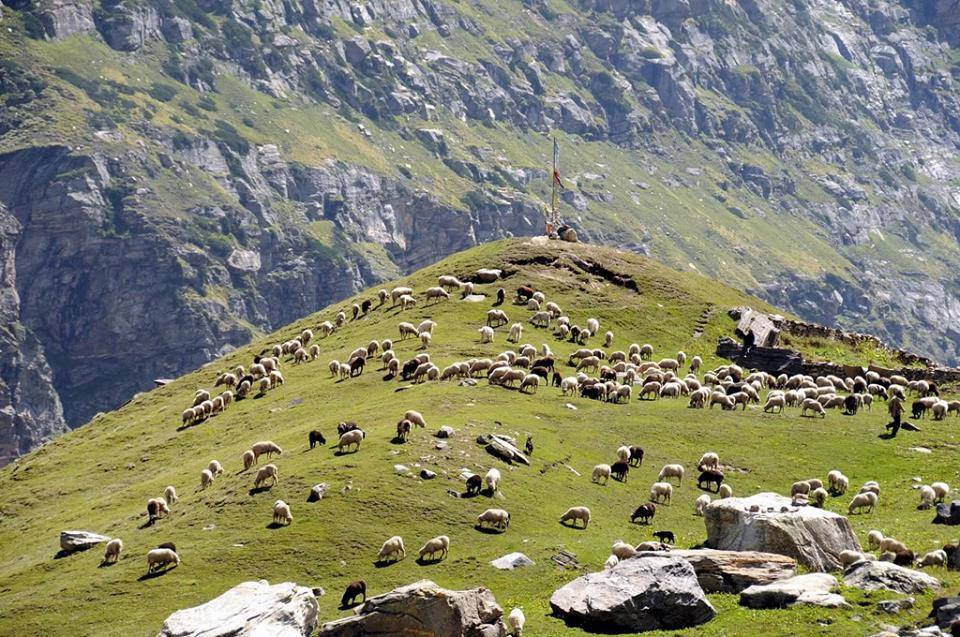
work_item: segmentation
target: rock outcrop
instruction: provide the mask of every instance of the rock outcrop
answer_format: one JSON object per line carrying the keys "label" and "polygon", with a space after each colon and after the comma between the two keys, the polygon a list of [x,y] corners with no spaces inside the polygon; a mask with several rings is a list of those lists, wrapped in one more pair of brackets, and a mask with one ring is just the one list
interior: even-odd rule
{"label": "rock outcrop", "polygon": [[266,635],[277,637],[310,637],[317,625],[318,603],[311,589],[288,582],[271,585],[265,580],[243,582],[201,606],[176,611],[165,620],[157,637],[232,637]]}
{"label": "rock outcrop", "polygon": [[[669,554],[686,560],[691,563],[701,586],[706,593],[737,593],[750,586],[767,584],[792,577],[796,574],[796,561],[792,558],[777,554],[748,551],[724,551],[709,549],[678,550],[673,548]],[[657,556],[662,554],[654,552],[641,552],[640,556]]]}
{"label": "rock outcrop", "polygon": [[654,630],[669,630],[693,627],[711,620],[716,614],[699,583],[692,565],[684,559],[670,555],[655,554],[623,560],[612,569],[586,575],[576,579],[554,592],[549,603],[555,612],[570,624],[605,633],[627,633]]}
{"label": "rock outcrop", "polygon": [[928,590],[938,590],[941,586],[937,579],[925,573],[897,565],[891,562],[876,560],[866,560],[851,565],[844,573],[844,581],[845,585],[866,590],[886,590],[906,594],[915,594],[924,592]]}
{"label": "rock outcrop", "polygon": [[767,584],[750,586],[741,592],[740,605],[755,609],[769,609],[786,608],[796,605],[812,605],[833,608],[845,607],[849,606],[842,596],[833,592],[839,588],[839,583],[834,576],[824,573],[809,573]]}
{"label": "rock outcrop", "polygon": [[800,564],[813,571],[832,571],[840,568],[839,554],[844,550],[860,551],[860,545],[847,519],[833,512],[810,506],[792,507],[791,499],[774,493],[762,493],[746,498],[730,498],[713,501],[705,510],[705,522],[708,536],[706,544],[711,548],[735,551],[755,551],[776,553],[794,558]]}
{"label": "rock outcrop", "polygon": [[444,589],[428,579],[417,582],[371,598],[356,610],[356,615],[324,624],[317,633],[317,637],[360,637],[370,635],[417,635],[423,637],[506,637],[506,629],[503,620],[503,612],[490,591],[484,588],[456,591]]}
{"label": "rock outcrop", "polygon": [[62,552],[69,553],[90,549],[98,544],[109,541],[111,538],[103,535],[88,531],[78,530],[61,531],[59,542]]}

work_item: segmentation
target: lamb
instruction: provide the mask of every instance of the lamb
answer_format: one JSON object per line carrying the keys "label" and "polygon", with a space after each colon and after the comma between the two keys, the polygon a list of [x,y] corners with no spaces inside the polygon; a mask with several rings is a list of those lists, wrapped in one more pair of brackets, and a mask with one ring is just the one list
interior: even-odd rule
{"label": "lamb", "polygon": [[650,492],[650,498],[653,503],[660,503],[669,504],[671,500],[673,492],[673,487],[670,483],[664,482],[657,482],[652,485]]}
{"label": "lamb", "polygon": [[293,517],[289,505],[282,500],[277,500],[273,509],[273,524],[284,524],[288,525],[292,523]]}
{"label": "lamb", "polygon": [[678,486],[682,486],[682,481],[684,474],[684,467],[679,464],[669,464],[664,466],[658,476],[658,482],[664,482],[666,478],[674,477],[678,479]]}
{"label": "lamb", "polygon": [[483,528],[485,524],[501,530],[505,530],[509,527],[510,519],[510,514],[506,511],[502,509],[485,509],[477,518],[477,524],[479,528]]}
{"label": "lamb", "polygon": [[856,511],[862,513],[863,509],[867,509],[867,512],[872,512],[878,500],[877,495],[871,492],[867,492],[865,493],[860,493],[854,497],[848,507],[848,514],[852,514]]}
{"label": "lamb", "polygon": [[932,487],[924,484],[920,489],[919,495],[920,497],[920,504],[918,505],[918,509],[929,509],[934,505],[936,498],[936,493]]}
{"label": "lamb", "polygon": [[609,570],[613,568],[618,564],[620,560],[614,555],[610,555],[604,563],[604,570]]}
{"label": "lamb", "polygon": [[480,344],[493,343],[495,333],[492,327],[486,326],[482,326],[478,331],[480,335]]}
{"label": "lamb", "polygon": [[525,623],[525,617],[523,611],[519,608],[514,608],[507,617],[507,624],[509,628],[509,634],[513,637],[522,637]]}
{"label": "lamb", "polygon": [[733,491],[729,484],[722,484],[719,490],[718,495],[720,499],[724,499],[729,498],[733,496]]}
{"label": "lamb", "polygon": [[938,549],[924,554],[917,565],[922,568],[931,566],[940,567],[946,566],[947,562],[947,553],[942,549]]}
{"label": "lamb", "polygon": [[391,557],[397,560],[405,558],[405,550],[402,538],[399,536],[393,536],[384,542],[378,554],[378,562],[387,562]]}
{"label": "lamb", "polygon": [[206,488],[212,484],[214,480],[214,476],[212,472],[208,469],[201,470],[201,484],[200,488],[201,490]]}
{"label": "lamb", "polygon": [[251,449],[254,453],[255,463],[261,455],[265,455],[269,456],[274,453],[278,455],[282,455],[282,449],[277,445],[271,441],[261,441],[252,445]]}
{"label": "lamb", "polygon": [[868,544],[871,549],[875,549],[879,548],[884,539],[883,535],[880,531],[876,530],[870,530],[867,536],[867,540]]}
{"label": "lamb", "polygon": [[172,486],[167,486],[164,490],[164,499],[167,505],[171,505],[177,502],[179,498],[178,497],[175,487],[171,485]]}
{"label": "lamb", "polygon": [[583,521],[583,528],[586,529],[589,523],[591,515],[589,508],[584,506],[574,506],[576,507],[571,507],[560,517],[560,523],[563,524],[569,521],[571,526],[576,527],[578,521]]}
{"label": "lamb", "polygon": [[149,551],[146,556],[148,567],[148,574],[158,570],[165,569],[168,565],[173,564],[178,567],[181,561],[176,551],[166,548],[157,548]]}
{"label": "lamb", "polygon": [[521,323],[515,323],[511,326],[507,340],[509,342],[518,343],[522,337],[522,333],[523,327]]}
{"label": "lamb", "polygon": [[326,444],[326,440],[322,433],[318,430],[312,430],[309,434],[309,439],[310,449],[313,449],[317,444],[324,445]]}
{"label": "lamb", "polygon": [[338,360],[333,360],[329,362],[328,368],[332,377],[336,377],[339,373],[341,364]]}
{"label": "lamb", "polygon": [[839,558],[841,565],[844,569],[857,562],[867,559],[863,553],[856,551],[847,549],[840,552]]}
{"label": "lamb", "polygon": [[255,461],[255,456],[253,451],[248,449],[242,455],[242,460],[244,468],[243,470],[246,471],[250,469],[254,465]]}
{"label": "lamb", "polygon": [[349,583],[346,588],[341,599],[341,608],[348,608],[353,606],[357,596],[362,596],[364,603],[366,600],[366,582],[362,578]]}
{"label": "lamb", "polygon": [[637,553],[636,549],[631,545],[626,543],[621,540],[617,540],[612,546],[611,553],[620,560],[627,559],[635,556]]}
{"label": "lamb", "polygon": [[271,480],[272,485],[276,485],[279,480],[278,469],[275,465],[271,463],[258,470],[254,482],[254,488],[260,488],[267,480]]}
{"label": "lamb", "polygon": [[611,466],[607,464],[598,464],[593,469],[591,481],[598,484],[602,478],[605,485],[610,478],[611,472]]}
{"label": "lamb", "polygon": [[450,541],[449,537],[445,535],[440,535],[429,540],[419,549],[419,557],[421,561],[433,561],[437,553],[441,553],[439,559],[443,559],[448,553]]}
{"label": "lamb", "polygon": [[344,449],[355,445],[355,451],[359,451],[361,442],[365,436],[365,433],[359,429],[349,431],[341,435],[337,445],[338,453],[342,453]]}
{"label": "lamb", "polygon": [[495,468],[491,468],[485,476],[484,481],[492,497],[498,490],[501,477],[499,470]]}
{"label": "lamb", "polygon": [[114,538],[107,543],[105,547],[103,559],[101,563],[103,565],[114,563],[118,560],[123,548],[123,544],[122,540],[118,538]]}
{"label": "lamb", "polygon": [[711,500],[710,496],[707,494],[701,494],[695,502],[695,515],[703,517],[706,507],[710,504]]}

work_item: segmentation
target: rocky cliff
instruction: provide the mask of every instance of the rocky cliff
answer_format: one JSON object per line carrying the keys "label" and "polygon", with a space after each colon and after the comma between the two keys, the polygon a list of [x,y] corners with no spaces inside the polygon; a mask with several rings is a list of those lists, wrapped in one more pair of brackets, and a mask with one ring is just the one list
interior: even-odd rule
{"label": "rocky cliff", "polygon": [[[953,0],[741,0],[580,0],[569,5],[550,1],[340,0],[3,0],[0,52],[0,201],[18,226],[4,235],[14,256],[4,278],[8,317],[23,327],[9,343],[14,369],[49,369],[70,426],[118,404],[159,376],[175,376],[248,339],[367,286],[487,239],[540,231],[552,134],[562,142],[562,213],[589,240],[611,243],[722,278],[814,321],[867,331],[952,364],[960,352],[956,268],[960,261],[960,92],[960,5]],[[49,401],[47,429],[22,426],[43,436],[59,423],[57,401]]]}

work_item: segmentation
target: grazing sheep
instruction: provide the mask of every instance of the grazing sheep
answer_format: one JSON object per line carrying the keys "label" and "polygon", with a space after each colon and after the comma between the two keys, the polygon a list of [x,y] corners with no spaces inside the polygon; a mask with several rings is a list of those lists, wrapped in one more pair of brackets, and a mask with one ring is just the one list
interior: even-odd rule
{"label": "grazing sheep", "polygon": [[922,568],[931,566],[942,567],[946,566],[947,562],[947,554],[943,549],[939,549],[927,553],[922,556],[919,561],[918,566]]}
{"label": "grazing sheep", "polygon": [[699,516],[703,516],[706,508],[710,503],[712,498],[707,494],[701,494],[695,502],[695,515]]}
{"label": "grazing sheep", "polygon": [[346,588],[341,599],[341,608],[347,608],[353,606],[355,601],[358,596],[362,596],[364,603],[366,600],[366,582],[362,578],[349,583]]}
{"label": "grazing sheep", "polygon": [[878,500],[877,495],[871,492],[867,492],[865,493],[860,493],[854,497],[848,507],[848,514],[853,514],[855,511],[861,514],[866,507],[867,512],[872,512]]}
{"label": "grazing sheep", "polygon": [[871,492],[879,496],[880,494],[880,485],[875,481],[868,481],[860,488],[860,493]]}
{"label": "grazing sheep", "polygon": [[629,466],[628,462],[618,461],[611,465],[611,474],[614,479],[625,483],[629,470]]}
{"label": "grazing sheep", "polygon": [[123,544],[122,540],[118,538],[112,539],[106,544],[103,557],[102,564],[106,564],[113,563],[117,561],[123,549]]}
{"label": "grazing sheep", "polygon": [[509,321],[505,311],[495,309],[487,311],[486,326],[495,327],[508,323]]}
{"label": "grazing sheep", "polygon": [[475,495],[480,493],[483,485],[483,478],[479,475],[475,474],[469,476],[466,480],[466,491],[467,495]]}
{"label": "grazing sheep", "polygon": [[439,553],[441,561],[448,553],[450,541],[449,537],[445,535],[441,535],[428,540],[420,549],[418,553],[419,557],[422,561],[430,561],[434,560],[437,553]]}
{"label": "grazing sheep", "polygon": [[261,455],[265,455],[269,456],[274,453],[278,455],[282,455],[282,449],[277,445],[271,441],[260,441],[251,446],[251,450],[254,452],[255,461],[258,460]]}
{"label": "grazing sheep", "polygon": [[244,471],[248,470],[254,465],[256,458],[253,451],[248,449],[243,453],[242,458],[244,469]]}
{"label": "grazing sheep", "polygon": [[326,440],[322,433],[318,430],[312,430],[309,434],[309,439],[310,449],[313,449],[317,444],[324,445],[326,444]]}
{"label": "grazing sheep", "polygon": [[879,548],[884,539],[883,535],[880,531],[876,530],[870,530],[867,536],[867,540],[868,544],[871,549],[875,549]]}
{"label": "grazing sheep", "polygon": [[629,463],[633,466],[641,466],[643,461],[644,455],[644,451],[643,447],[637,445],[633,445],[629,447],[630,456],[629,459]]}
{"label": "grazing sheep", "polygon": [[728,484],[722,484],[719,490],[718,495],[720,499],[724,499],[729,498],[733,496],[733,492],[732,487]]}
{"label": "grazing sheep", "polygon": [[406,441],[411,429],[411,425],[410,421],[404,419],[398,422],[396,426],[396,439],[404,442]]}
{"label": "grazing sheep", "polygon": [[684,467],[679,464],[669,464],[664,466],[658,476],[658,482],[664,482],[666,478],[674,477],[678,479],[678,486],[682,486],[682,480],[684,476]]}
{"label": "grazing sheep", "polygon": [[498,490],[501,477],[499,470],[495,468],[491,468],[485,476],[484,481],[491,495],[495,494]]}
{"label": "grazing sheep", "polygon": [[177,502],[179,498],[178,497],[175,487],[171,485],[172,486],[167,486],[164,490],[164,499],[167,505],[171,505]]}
{"label": "grazing sheep", "polygon": [[718,470],[708,469],[702,471],[698,477],[698,488],[705,489],[704,484],[706,484],[708,488],[711,484],[716,486],[715,487],[718,493],[724,479],[724,473]]}
{"label": "grazing sheep", "polygon": [[268,480],[271,480],[272,486],[277,484],[279,480],[278,469],[275,464],[267,464],[267,465],[259,469],[255,477],[254,484],[254,488],[258,488]]}
{"label": "grazing sheep", "polygon": [[392,303],[391,307],[395,307],[402,296],[408,295],[406,296],[412,295],[413,289],[409,287],[396,287],[391,291],[390,295]]}
{"label": "grazing sheep", "polygon": [[657,482],[652,485],[650,492],[650,498],[652,502],[657,503],[669,504],[671,500],[673,492],[673,487],[670,483],[664,482]]}
{"label": "grazing sheep", "polygon": [[810,486],[808,482],[804,481],[799,481],[794,483],[791,487],[791,497],[792,497],[798,494],[802,494],[807,495],[810,491]]}
{"label": "grazing sheep", "polygon": [[523,327],[521,323],[514,323],[511,327],[508,336],[506,340],[509,342],[518,343],[522,337],[522,333]]}
{"label": "grazing sheep", "polygon": [[809,494],[809,503],[820,508],[824,507],[829,493],[821,486],[812,490]]}
{"label": "grazing sheep", "polygon": [[603,347],[608,348],[612,346],[614,338],[614,333],[608,330],[605,334]]}
{"label": "grazing sheep", "polygon": [[494,335],[495,333],[492,327],[486,326],[482,326],[478,331],[480,335],[480,344],[492,343],[494,339]]}
{"label": "grazing sheep", "polygon": [[611,474],[611,466],[607,464],[598,464],[593,469],[591,481],[595,483],[599,484],[601,479],[603,479],[603,484],[607,483]]}
{"label": "grazing sheep", "polygon": [[165,568],[171,564],[179,566],[181,560],[176,552],[167,548],[151,549],[147,554],[148,574]]}
{"label": "grazing sheep", "polygon": [[525,623],[525,616],[523,612],[520,608],[514,608],[507,617],[508,633],[512,637],[522,637]]}
{"label": "grazing sheep", "polygon": [[354,429],[356,430],[348,431],[340,436],[337,446],[338,452],[343,452],[343,449],[355,445],[355,451],[359,451],[361,442],[365,436],[365,432],[359,429]]}
{"label": "grazing sheep", "polygon": [[935,494],[935,502],[944,502],[945,498],[950,494],[950,488],[948,484],[944,482],[935,482],[930,485],[933,490]]}
{"label": "grazing sheep", "polygon": [[412,410],[407,410],[404,414],[403,418],[420,427],[425,428],[427,424],[424,417],[420,412]]}
{"label": "grazing sheep", "polygon": [[212,472],[208,469],[201,470],[201,484],[200,488],[201,490],[206,488],[212,484],[214,480],[214,476]]}
{"label": "grazing sheep", "polygon": [[428,348],[430,345],[432,340],[432,336],[430,332],[423,332],[419,334],[419,339],[423,348]]}
{"label": "grazing sheep", "polygon": [[620,560],[627,559],[635,556],[637,553],[636,549],[631,545],[626,543],[621,540],[617,540],[612,546],[611,553]]}
{"label": "grazing sheep", "polygon": [[617,459],[620,461],[627,462],[631,459],[630,451],[630,447],[624,445],[617,448],[616,453]]}
{"label": "grazing sheep", "polygon": [[656,505],[651,502],[641,504],[637,507],[631,516],[631,523],[635,523],[639,519],[642,524],[649,524],[650,520],[656,515]]}
{"label": "grazing sheep", "polygon": [[702,360],[700,356],[695,356],[691,359],[690,366],[690,371],[694,373],[698,372],[702,365]]}
{"label": "grazing sheep", "polygon": [[786,405],[786,397],[780,393],[775,395],[769,395],[763,407],[763,412],[772,412],[775,408],[777,412],[782,414],[784,408]]}
{"label": "grazing sheep", "polygon": [[441,300],[446,300],[450,298],[450,293],[440,287],[431,287],[426,290],[425,294],[428,302],[432,300],[438,302]]}
{"label": "grazing sheep", "polygon": [[719,470],[720,461],[718,453],[713,452],[705,452],[698,463],[698,470],[703,471],[708,469],[713,470]]}
{"label": "grazing sheep", "polygon": [[814,414],[818,414],[824,419],[826,414],[823,404],[822,406],[815,398],[805,398],[801,404],[801,416],[806,416],[808,411],[812,411]]}
{"label": "grazing sheep", "polygon": [[505,531],[509,527],[510,519],[510,514],[506,511],[502,509],[485,509],[477,518],[477,523],[478,527],[483,528],[485,524]]}
{"label": "grazing sheep", "polygon": [[857,562],[867,559],[865,555],[861,552],[847,549],[840,552],[839,558],[841,565],[844,569]]}
{"label": "grazing sheep", "polygon": [[216,460],[211,460],[208,465],[208,468],[215,478],[223,473],[223,469],[221,464]]}
{"label": "grazing sheep", "polygon": [[378,554],[378,561],[384,562],[390,559],[391,557],[397,560],[405,558],[405,550],[402,538],[399,536],[393,536],[384,542]]}
{"label": "grazing sheep", "polygon": [[571,507],[560,517],[560,523],[563,524],[569,521],[573,527],[576,527],[578,521],[583,521],[583,528],[586,529],[589,523],[591,515],[589,508],[584,506],[574,506],[576,507]]}
{"label": "grazing sheep", "polygon": [[537,374],[526,374],[521,381],[518,391],[522,393],[526,393],[525,390],[530,388],[530,393],[536,393],[539,386],[540,378]]}
{"label": "grazing sheep", "polygon": [[273,509],[273,520],[274,524],[284,524],[288,525],[292,523],[293,517],[289,505],[282,500],[277,500]]}
{"label": "grazing sheep", "polygon": [[920,489],[919,495],[920,497],[920,504],[918,505],[918,509],[928,509],[935,505],[934,504],[936,499],[936,493],[932,487],[924,484]]}
{"label": "grazing sheep", "polygon": [[907,546],[902,542],[892,537],[886,537],[881,541],[879,549],[884,552],[890,552],[899,553],[908,551]]}

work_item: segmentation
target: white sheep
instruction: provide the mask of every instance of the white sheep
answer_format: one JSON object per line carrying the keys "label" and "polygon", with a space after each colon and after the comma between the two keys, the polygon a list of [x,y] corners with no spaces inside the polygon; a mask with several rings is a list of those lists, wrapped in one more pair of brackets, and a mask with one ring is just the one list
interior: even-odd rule
{"label": "white sheep", "polygon": [[522,337],[523,325],[520,323],[515,323],[511,326],[507,340],[509,342],[518,343]]}
{"label": "white sheep", "polygon": [[148,574],[160,569],[164,568],[170,564],[179,565],[181,561],[177,553],[171,549],[167,548],[157,548],[149,551],[146,556],[148,567]]}
{"label": "white sheep", "polygon": [[586,326],[587,330],[589,330],[591,334],[597,334],[600,328],[600,322],[595,318],[589,318],[586,322]]}
{"label": "white sheep", "polygon": [[732,487],[728,484],[725,483],[720,486],[719,490],[718,495],[720,499],[724,499],[729,498],[733,496],[733,492]]}
{"label": "white sheep", "polygon": [[666,478],[674,477],[678,479],[678,486],[681,486],[685,471],[683,466],[679,464],[666,464],[661,470],[658,476],[658,482],[664,482]]}
{"label": "white sheep", "polygon": [[651,502],[669,504],[671,500],[673,492],[673,487],[670,483],[664,482],[656,482],[651,486],[650,495]]}
{"label": "white sheep", "polygon": [[826,413],[823,405],[814,398],[805,398],[801,404],[801,416],[805,416],[809,410],[815,414],[819,414],[823,418],[825,418]]}
{"label": "white sheep", "polygon": [[935,494],[935,502],[943,502],[950,492],[950,488],[948,484],[944,482],[935,482],[930,485],[933,490]]}
{"label": "white sheep", "polygon": [[841,565],[844,569],[857,562],[867,559],[865,555],[858,551],[847,549],[840,552],[839,559]]}
{"label": "white sheep", "polygon": [[531,389],[530,393],[536,393],[540,383],[540,376],[533,374],[527,374],[523,376],[518,391],[525,394],[525,389]]}
{"label": "white sheep", "polygon": [[419,334],[419,339],[421,343],[421,348],[429,348],[432,340],[432,336],[430,332],[423,332]]}
{"label": "white sheep", "polygon": [[485,475],[484,482],[492,495],[498,491],[501,478],[501,474],[499,470],[495,468],[491,468]]}
{"label": "white sheep", "polygon": [[357,451],[359,451],[360,445],[365,436],[365,432],[359,429],[355,429],[342,434],[339,439],[337,446],[338,452],[343,452],[343,449],[355,445]]}
{"label": "white sheep", "polygon": [[204,489],[211,485],[214,480],[214,476],[212,472],[208,469],[201,470],[201,484],[200,488]]}
{"label": "white sheep", "polygon": [[397,302],[399,301],[402,296],[409,295],[413,294],[413,289],[409,287],[398,286],[391,291],[390,295],[392,302],[392,307],[396,306]]}
{"label": "white sheep", "polygon": [[615,556],[620,560],[627,559],[636,555],[637,551],[632,545],[626,543],[621,540],[617,540],[612,546],[611,554]]}
{"label": "white sheep", "polygon": [[867,512],[872,512],[876,504],[878,499],[876,494],[871,492],[859,493],[853,498],[848,507],[848,514],[852,514],[856,511],[862,513],[863,509],[867,509]]}
{"label": "white sheep", "polygon": [[823,508],[829,495],[827,491],[822,486],[814,489],[809,493],[809,503],[820,508]]}
{"label": "white sheep", "polygon": [[171,485],[172,486],[167,486],[164,490],[164,498],[167,504],[171,505],[177,502],[179,498],[178,497],[175,487]]}
{"label": "white sheep", "polygon": [[265,455],[269,457],[272,454],[282,455],[282,449],[277,445],[271,441],[260,441],[252,445],[250,449],[254,453],[255,463],[261,455]]}
{"label": "white sheep", "polygon": [[609,330],[605,332],[603,348],[608,348],[612,346],[614,338],[614,332]]}
{"label": "white sheep", "polygon": [[386,561],[392,557],[397,560],[405,558],[405,550],[402,538],[399,536],[393,536],[384,542],[378,554],[378,561]]}
{"label": "white sheep", "polygon": [[879,496],[880,494],[880,486],[878,482],[874,481],[868,481],[860,488],[860,493],[871,492]]}
{"label": "white sheep", "polygon": [[886,552],[900,553],[909,551],[906,544],[892,537],[885,537],[881,542],[879,547],[881,551]]}
{"label": "white sheep", "polygon": [[934,505],[936,498],[936,493],[932,487],[924,484],[920,489],[919,493],[920,499],[919,509],[929,509]]}
{"label": "white sheep", "polygon": [[431,287],[426,290],[425,294],[428,302],[432,300],[438,302],[441,300],[445,300],[450,298],[450,295],[447,291],[440,287]]}
{"label": "white sheep", "polygon": [[560,521],[561,524],[567,521],[571,522],[572,526],[576,527],[578,521],[582,521],[584,530],[589,524],[591,515],[590,508],[583,506],[574,506],[576,507],[571,507],[561,516]]}
{"label": "white sheep", "polygon": [[884,539],[883,535],[880,531],[876,530],[871,530],[868,532],[867,539],[868,545],[871,549],[875,549],[879,548]]}
{"label": "white sheep", "polygon": [[448,553],[450,541],[449,537],[445,535],[441,535],[428,540],[420,549],[418,553],[421,561],[434,560],[437,553],[440,553],[440,559],[446,557]]}
{"label": "white sheep", "polygon": [[273,508],[273,520],[274,524],[284,524],[288,525],[292,523],[293,517],[289,505],[282,500],[277,500]]}
{"label": "white sheep", "polygon": [[279,475],[278,468],[273,464],[268,464],[259,469],[255,477],[254,484],[254,488],[260,488],[267,480],[271,480],[272,485],[276,485],[279,480]]}
{"label": "white sheep", "polygon": [[115,538],[106,543],[102,563],[107,564],[112,563],[117,561],[123,549],[123,544],[122,540],[118,538]]}
{"label": "white sheep", "polygon": [[525,623],[525,616],[523,612],[520,608],[513,608],[507,618],[507,622],[509,630],[508,634],[514,637],[522,637]]}
{"label": "white sheep", "polygon": [[624,462],[628,462],[630,459],[630,448],[624,444],[616,449],[616,454],[618,461]]}
{"label": "white sheep", "polygon": [[703,362],[700,356],[695,356],[691,359],[690,366],[690,371],[694,373],[698,372],[701,367]]}
{"label": "white sheep", "polygon": [[494,339],[494,335],[495,333],[493,328],[489,326],[481,326],[478,331],[480,335],[480,344],[492,343]]}
{"label": "white sheep", "polygon": [[705,452],[702,456],[697,466],[701,471],[709,469],[710,470],[719,470],[720,460],[719,455],[715,452]]}
{"label": "white sheep", "polygon": [[695,515],[699,516],[703,516],[705,512],[706,507],[710,504],[711,500],[710,496],[707,494],[702,494],[696,499],[695,504]]}
{"label": "white sheep", "polygon": [[222,465],[216,460],[211,460],[208,465],[208,470],[212,473],[215,478],[223,473]]}
{"label": "white sheep", "polygon": [[463,284],[456,276],[450,275],[441,275],[438,279],[438,283],[441,288],[450,289],[459,289]]}
{"label": "white sheep", "polygon": [[478,527],[483,528],[485,524],[505,531],[509,527],[510,519],[510,515],[506,510],[493,508],[484,510],[477,518],[477,523]]}
{"label": "white sheep", "polygon": [[933,566],[938,567],[944,567],[947,563],[947,554],[943,549],[939,549],[927,553],[922,556],[917,564],[920,568]]}
{"label": "white sheep", "polygon": [[248,449],[242,455],[242,460],[244,468],[243,471],[249,470],[254,464],[256,459],[255,455],[253,451]]}
{"label": "white sheep", "polygon": [[595,483],[599,484],[601,479],[603,479],[603,484],[607,483],[611,474],[611,466],[608,464],[598,464],[593,469],[591,481]]}

